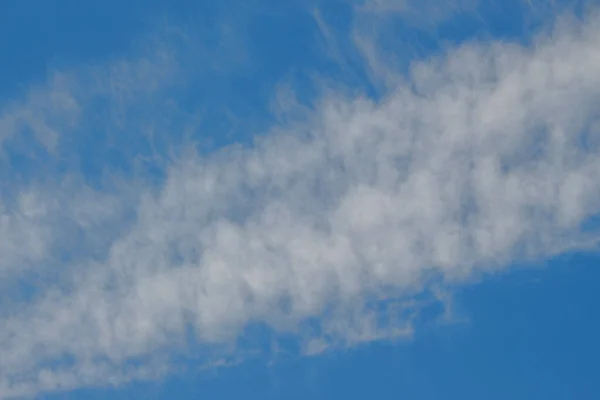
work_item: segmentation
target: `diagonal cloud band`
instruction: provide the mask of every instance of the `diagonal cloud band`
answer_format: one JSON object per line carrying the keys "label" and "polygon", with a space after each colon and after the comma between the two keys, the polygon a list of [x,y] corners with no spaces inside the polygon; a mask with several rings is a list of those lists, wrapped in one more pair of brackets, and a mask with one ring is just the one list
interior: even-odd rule
{"label": "diagonal cloud band", "polygon": [[[289,332],[300,337],[309,352],[334,343],[349,343],[408,332],[411,317],[399,317],[384,325],[377,323],[379,311],[368,304],[391,299],[412,299],[428,287],[434,275],[447,284],[463,283],[482,273],[510,267],[515,260],[544,259],[598,237],[598,232],[584,226],[600,209],[600,17],[592,12],[584,21],[563,17],[550,33],[540,35],[530,47],[500,42],[466,44],[437,57],[415,63],[406,77],[379,100],[330,92],[300,119],[275,126],[251,146],[228,147],[207,156],[188,151],[168,165],[158,186],[131,181],[130,187],[104,191],[75,178],[56,184],[18,183],[3,189],[3,208],[0,222],[2,287],[15,287],[31,271],[43,276],[33,293],[2,297],[0,305],[0,397],[29,395],[44,391],[112,383],[150,377],[168,370],[171,355],[183,347],[191,329],[204,350],[219,349],[219,354],[236,353],[236,341],[251,323],[263,323],[275,332]],[[60,103],[43,114],[87,118],[70,96],[61,91]],[[10,117],[7,111],[0,121],[0,138],[8,137]],[[46,147],[51,153],[58,145],[55,135],[47,135]],[[309,335],[303,331],[308,320],[318,325]]]}

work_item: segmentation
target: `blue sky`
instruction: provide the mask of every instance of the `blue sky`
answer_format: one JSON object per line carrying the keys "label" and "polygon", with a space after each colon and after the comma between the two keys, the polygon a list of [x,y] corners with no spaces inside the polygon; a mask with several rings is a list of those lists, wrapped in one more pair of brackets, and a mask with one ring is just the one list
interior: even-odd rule
{"label": "blue sky", "polygon": [[402,1],[398,0],[220,1],[41,2],[8,0],[0,6],[0,129],[0,398],[87,399],[306,398],[507,399],[591,399],[599,397],[598,242],[600,147],[600,9],[595,1]]}

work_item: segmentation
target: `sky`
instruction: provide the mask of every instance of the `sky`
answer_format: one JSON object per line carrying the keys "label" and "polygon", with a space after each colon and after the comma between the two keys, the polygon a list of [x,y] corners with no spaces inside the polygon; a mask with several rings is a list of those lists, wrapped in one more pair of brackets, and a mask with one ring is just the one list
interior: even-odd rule
{"label": "sky", "polygon": [[600,5],[597,1],[521,0],[342,0],[106,1],[102,2],[7,0],[0,2],[0,280],[0,399],[363,399],[600,399],[599,290],[600,182]]}

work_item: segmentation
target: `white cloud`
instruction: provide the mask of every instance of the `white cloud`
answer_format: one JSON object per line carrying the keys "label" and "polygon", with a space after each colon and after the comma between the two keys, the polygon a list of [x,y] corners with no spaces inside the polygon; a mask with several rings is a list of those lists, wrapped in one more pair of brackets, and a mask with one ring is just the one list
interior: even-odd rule
{"label": "white cloud", "polygon": [[[445,282],[462,282],[486,270],[508,267],[513,260],[544,258],[596,236],[582,232],[580,225],[600,210],[598,105],[600,101],[600,19],[596,13],[583,22],[565,18],[550,35],[542,35],[530,49],[503,43],[467,44],[444,55],[414,65],[410,77],[392,88],[381,102],[332,94],[318,101],[316,111],[304,120],[280,124],[250,148],[227,148],[209,156],[187,155],[169,165],[162,187],[137,188],[122,202],[118,192],[108,195],[84,190],[83,184],[65,189],[58,186],[24,196],[2,219],[2,271],[29,263],[43,265],[56,238],[76,225],[96,239],[70,262],[66,260],[60,282],[43,282],[33,301],[0,302],[0,396],[8,397],[56,389],[119,382],[166,372],[171,354],[181,350],[190,325],[208,356],[216,349],[235,350],[235,342],[249,323],[265,323],[278,333],[294,332],[309,353],[334,345],[411,333],[411,316],[420,309],[414,297],[426,288],[432,275],[441,276]],[[109,234],[97,222],[120,217],[111,204],[135,205],[136,220],[129,224],[113,223]],[[106,251],[85,258],[95,245]],[[54,198],[69,198],[64,202],[52,203]],[[140,87],[151,77],[140,77]],[[122,93],[129,93],[130,80]]]}

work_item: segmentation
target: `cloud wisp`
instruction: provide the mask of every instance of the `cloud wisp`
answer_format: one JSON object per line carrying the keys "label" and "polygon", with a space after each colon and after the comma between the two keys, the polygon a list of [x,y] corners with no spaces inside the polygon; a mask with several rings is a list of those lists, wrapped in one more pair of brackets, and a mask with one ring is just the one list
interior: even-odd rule
{"label": "cloud wisp", "polygon": [[[528,47],[503,42],[469,43],[413,65],[410,74],[394,84],[380,100],[328,91],[302,118],[283,121],[249,146],[231,146],[208,155],[185,151],[166,166],[159,184],[137,183],[130,175],[110,191],[85,182],[85,170],[47,185],[26,177],[3,188],[0,219],[2,288],[17,287],[31,273],[42,274],[33,293],[18,292],[0,299],[0,397],[8,398],[53,390],[124,382],[136,378],[148,378],[169,370],[172,355],[183,349],[191,333],[209,357],[236,353],[236,342],[251,323],[264,324],[277,334],[292,333],[310,353],[330,345],[347,344],[410,332],[410,301],[428,288],[432,278],[447,284],[462,283],[482,273],[507,268],[514,260],[543,259],[596,239],[597,232],[586,232],[581,225],[600,211],[600,114],[600,17],[592,13],[583,20],[565,17]],[[49,154],[63,154],[77,147],[60,148],[64,134],[95,126],[87,110],[101,94],[76,80],[70,90],[50,84],[43,96],[16,108],[7,108],[0,120],[0,141],[18,134],[15,121],[24,116]],[[117,80],[123,84],[143,89],[160,87],[164,75],[149,72],[135,75],[140,82]],[[108,104],[117,108],[150,95],[132,90],[110,98]],[[140,128],[148,125],[143,113],[134,122]],[[383,308],[373,306],[394,299],[403,301]],[[47,131],[49,117],[59,126]]]}

